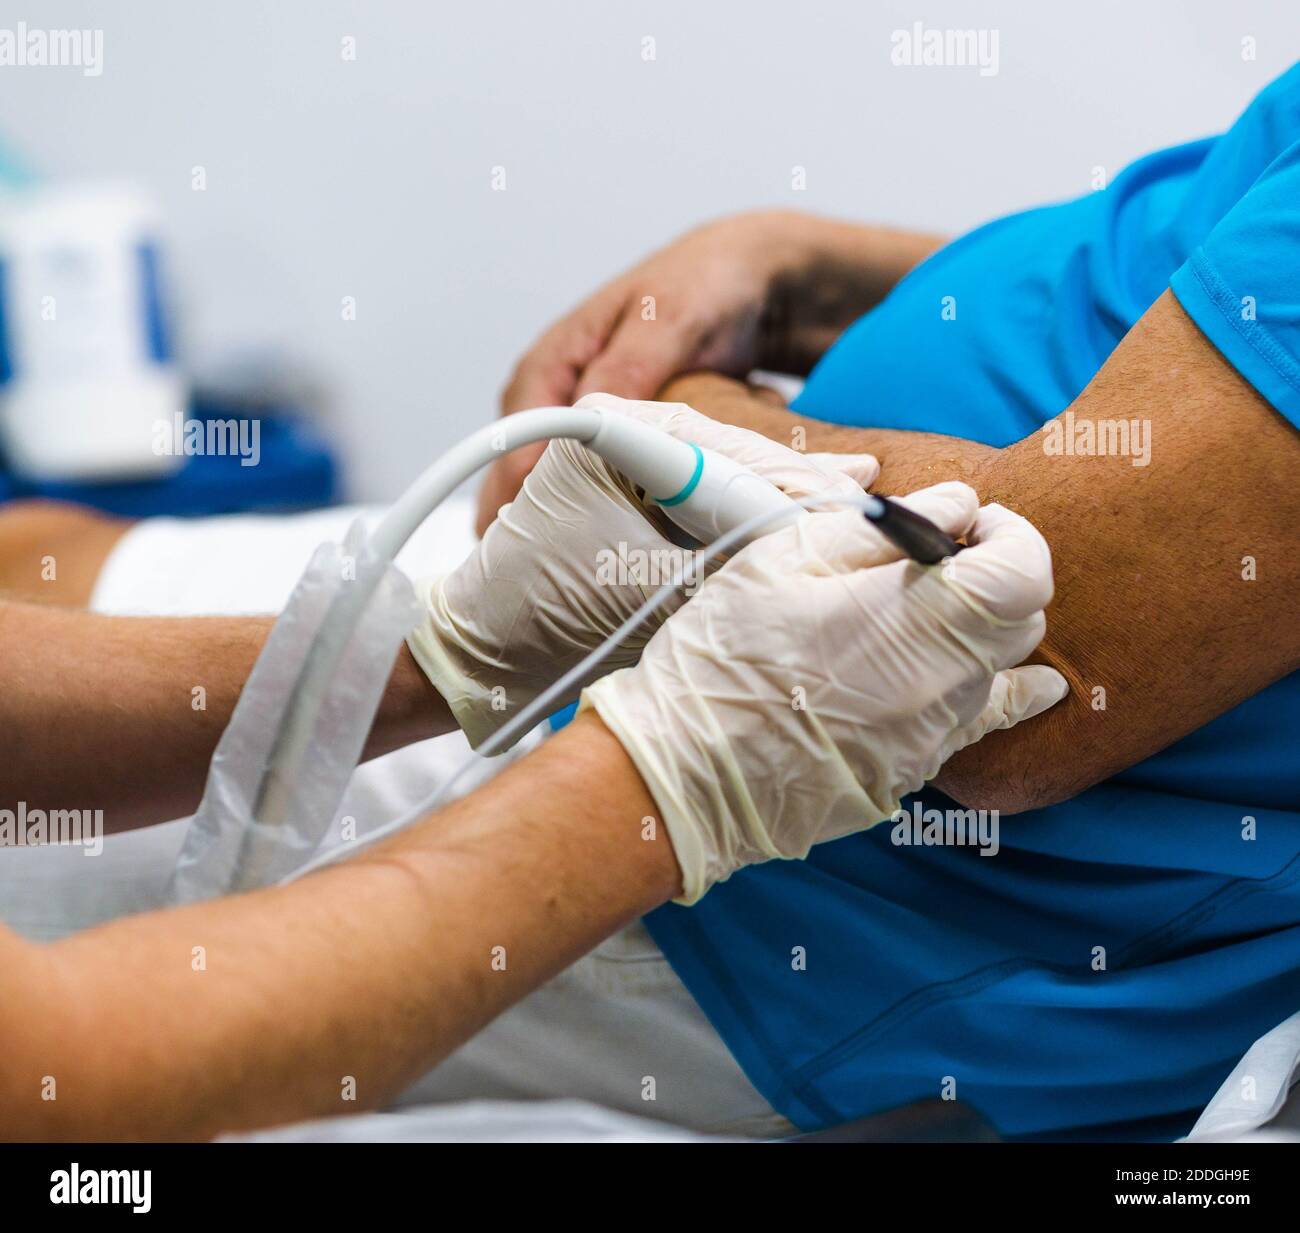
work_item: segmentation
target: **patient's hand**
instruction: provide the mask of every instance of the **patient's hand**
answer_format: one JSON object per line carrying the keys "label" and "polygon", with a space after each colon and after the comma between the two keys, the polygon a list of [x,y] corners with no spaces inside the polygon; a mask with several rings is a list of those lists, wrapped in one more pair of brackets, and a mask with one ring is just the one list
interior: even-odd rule
{"label": "patient's hand", "polygon": [[[543,405],[567,405],[594,391],[640,400],[651,399],[665,380],[684,369],[708,366],[742,374],[754,366],[758,352],[760,320],[771,284],[790,257],[791,246],[782,242],[782,215],[754,214],[721,219],[690,232],[606,285],[549,328],[520,360],[502,397],[503,414]],[[478,528],[481,534],[503,503],[511,500],[545,447],[514,451],[494,464],[479,495]]]}
{"label": "patient's hand", "polygon": [[[538,406],[571,404],[587,393],[604,392],[631,399],[649,400],[676,374],[699,368],[741,375],[757,367],[804,374],[849,323],[881,299],[906,271],[940,245],[939,237],[826,219],[791,211],[760,211],[724,218],[696,228],[610,282],[549,328],[521,358],[502,397],[502,414]],[[497,461],[486,477],[479,499],[478,528],[481,534],[502,504],[512,499],[543,450],[538,446],[515,451]]]}

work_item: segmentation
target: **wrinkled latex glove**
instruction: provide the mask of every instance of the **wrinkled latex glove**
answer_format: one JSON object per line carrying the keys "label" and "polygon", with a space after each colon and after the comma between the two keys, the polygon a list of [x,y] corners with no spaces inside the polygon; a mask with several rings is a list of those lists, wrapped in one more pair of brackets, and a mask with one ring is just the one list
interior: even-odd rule
{"label": "wrinkled latex glove", "polygon": [[[621,474],[575,440],[553,440],[514,501],[503,507],[472,555],[450,575],[417,586],[426,612],[407,642],[416,660],[447,703],[475,748],[607,637],[688,561],[691,555],[664,536],[670,525]],[[596,393],[576,405],[620,413],[657,425],[674,436],[731,457],[795,497],[839,494],[858,497],[880,470],[871,455],[804,455],[752,432],[713,421],[685,405],[631,401]],[[681,592],[650,617],[597,669],[597,675],[636,662],[651,635],[687,597]],[[581,682],[556,708],[577,699]]]}
{"label": "wrinkled latex glove", "polygon": [[933,777],[948,757],[995,729],[1007,728],[1050,707],[1068,691],[1064,677],[1045,665],[1017,667],[1042,639],[1053,580],[1049,548],[1033,525],[997,504],[978,509],[976,494],[963,483],[945,483],[904,498],[905,504],[972,545],[940,566],[921,566],[904,559],[858,513],[815,513],[744,548],[653,636],[638,663],[586,688],[581,705],[593,708],[626,748],[656,801],[683,873],[683,902],[691,903],[740,867],[771,858],[803,858],[814,844],[857,832],[891,816],[905,796]]}

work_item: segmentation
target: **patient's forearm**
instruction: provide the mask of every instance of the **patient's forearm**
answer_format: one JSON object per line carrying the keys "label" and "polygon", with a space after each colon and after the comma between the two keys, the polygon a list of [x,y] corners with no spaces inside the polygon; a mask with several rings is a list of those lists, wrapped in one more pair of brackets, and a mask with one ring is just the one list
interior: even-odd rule
{"label": "patient's forearm", "polygon": [[[374,1108],[452,1051],[503,1009],[550,978],[626,922],[680,892],[680,875],[666,831],[648,838],[643,819],[656,812],[648,792],[616,739],[592,713],[483,788],[370,853],[285,886],[179,909],[136,916],[41,947],[0,931],[0,964],[8,997],[0,998],[0,1030],[7,1045],[0,1063],[0,1135],[13,1139],[208,1138],[216,1133]],[[57,1099],[42,1098],[54,1080]]]}
{"label": "patient's forearm", "polygon": [[691,373],[670,381],[658,395],[663,401],[684,402],[714,419],[750,429],[797,450],[815,452],[873,453],[882,466],[873,491],[899,495],[945,480],[960,479],[971,484],[998,450],[980,443],[939,434],[888,429],[844,427],[798,415],[734,379],[713,373]]}
{"label": "patient's forearm", "polygon": [[[197,806],[211,756],[273,622],[270,618],[172,618],[112,617],[80,611],[0,601],[0,732],[6,733],[6,756],[0,764],[0,809],[13,809],[20,800],[30,809],[103,810],[105,830],[122,830],[186,815]],[[365,752],[370,757],[456,727],[445,704],[403,648],[395,665]]]}

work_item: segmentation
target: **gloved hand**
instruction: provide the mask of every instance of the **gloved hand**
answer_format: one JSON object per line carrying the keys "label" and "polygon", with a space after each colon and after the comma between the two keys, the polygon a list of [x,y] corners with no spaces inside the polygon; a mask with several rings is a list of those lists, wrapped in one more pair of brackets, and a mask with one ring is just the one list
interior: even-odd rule
{"label": "gloved hand", "polygon": [[803,858],[814,844],[862,830],[889,816],[958,749],[1049,708],[1068,691],[1064,677],[1046,665],[1016,667],[1042,639],[1052,586],[1050,551],[1033,525],[997,504],[978,509],[975,493],[963,483],[945,483],[904,498],[905,504],[973,545],[939,566],[920,566],[900,556],[857,512],[812,513],[798,523],[752,543],[703,584],[698,595],[654,635],[637,666],[606,677],[585,689],[581,706],[594,708],[631,756],[658,806],[682,870],[685,904],[745,865],[774,857]]}
{"label": "gloved hand", "polygon": [[[619,473],[576,441],[553,440],[514,501],[503,507],[473,554],[450,575],[419,584],[426,614],[407,641],[415,659],[450,706],[457,721],[475,747],[603,641],[690,557],[663,535],[669,522]],[[859,496],[879,471],[871,455],[804,455],[757,434],[708,419],[683,404],[642,403],[594,393],[576,405],[626,414],[742,463],[796,498],[817,494]],[[680,593],[654,614],[598,668],[601,673],[636,662],[649,637],[687,597]]]}

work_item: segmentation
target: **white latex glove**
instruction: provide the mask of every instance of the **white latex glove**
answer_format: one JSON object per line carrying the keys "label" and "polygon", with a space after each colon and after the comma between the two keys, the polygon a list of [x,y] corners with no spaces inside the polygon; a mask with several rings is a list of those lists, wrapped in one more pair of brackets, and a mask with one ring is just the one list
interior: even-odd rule
{"label": "white latex glove", "polygon": [[[427,611],[407,642],[416,661],[449,704],[458,723],[475,747],[598,645],[686,563],[690,555],[665,538],[666,516],[642,503],[640,492],[601,458],[573,440],[553,441],[513,502],[503,507],[474,553],[450,575],[421,583],[418,589]],[[880,470],[871,455],[803,455],[752,432],[713,421],[685,405],[630,401],[595,393],[576,405],[623,413],[658,426],[674,436],[732,457],[796,498],[818,494],[859,496]],[[687,597],[680,593],[654,614],[597,669],[600,674],[636,662],[651,635]],[[576,689],[560,706],[576,700]]]}
{"label": "white latex glove", "polygon": [[941,565],[925,567],[903,559],[861,516],[852,512],[811,513],[799,523],[752,543],[702,585],[698,595],[655,634],[637,665],[587,687],[581,705],[594,708],[634,761],[658,806],[682,870],[685,904],[745,865],[775,857],[802,858],[814,844],[862,830],[888,817],[958,749],[1047,709],[1066,694],[1066,680],[1048,666],[1016,667],[1041,640],[1053,584],[1049,548],[1033,525],[997,504],[978,509],[976,494],[963,483],[945,483],[904,498],[905,504],[973,545]]}

